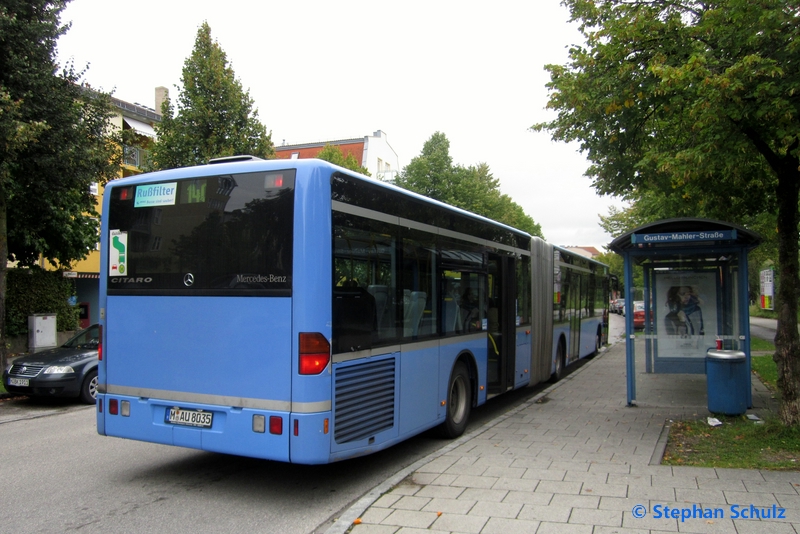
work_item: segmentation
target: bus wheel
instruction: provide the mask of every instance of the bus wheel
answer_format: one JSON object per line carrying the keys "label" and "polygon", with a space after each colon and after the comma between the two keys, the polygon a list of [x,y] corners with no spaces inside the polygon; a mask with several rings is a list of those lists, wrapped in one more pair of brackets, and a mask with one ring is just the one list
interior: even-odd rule
{"label": "bus wheel", "polygon": [[560,380],[564,376],[566,363],[565,358],[566,360],[565,347],[563,341],[559,341],[556,358],[555,365],[555,371],[551,376],[550,381],[554,383]]}
{"label": "bus wheel", "polygon": [[456,438],[462,435],[466,428],[469,418],[471,410],[471,392],[470,381],[466,365],[462,362],[457,362],[454,367],[450,377],[448,388],[448,394],[446,410],[446,418],[441,428],[443,436],[447,438]]}

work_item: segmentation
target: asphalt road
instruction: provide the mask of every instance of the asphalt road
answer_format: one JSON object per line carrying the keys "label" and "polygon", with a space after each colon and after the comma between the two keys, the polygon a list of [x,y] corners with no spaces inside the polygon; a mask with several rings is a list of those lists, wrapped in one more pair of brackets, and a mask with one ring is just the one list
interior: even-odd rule
{"label": "asphalt road", "polygon": [[764,318],[750,317],[750,330],[751,336],[770,341],[773,341],[775,337],[777,326],[777,320]]}

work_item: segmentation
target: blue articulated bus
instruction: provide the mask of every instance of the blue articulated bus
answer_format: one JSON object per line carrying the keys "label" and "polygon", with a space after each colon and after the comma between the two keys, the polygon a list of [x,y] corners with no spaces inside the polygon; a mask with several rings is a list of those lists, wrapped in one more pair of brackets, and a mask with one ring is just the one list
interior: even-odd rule
{"label": "blue articulated bus", "polygon": [[464,432],[472,409],[498,394],[560,376],[572,361],[595,352],[602,342],[602,312],[607,303],[607,267],[514,229],[319,160],[269,160],[236,156],[196,167],[168,170],[116,180],[106,186],[103,204],[100,296],[102,341],[97,402],[97,426],[99,434],[295,463],[320,464],[372,453],[438,425],[445,436],[456,437]]}

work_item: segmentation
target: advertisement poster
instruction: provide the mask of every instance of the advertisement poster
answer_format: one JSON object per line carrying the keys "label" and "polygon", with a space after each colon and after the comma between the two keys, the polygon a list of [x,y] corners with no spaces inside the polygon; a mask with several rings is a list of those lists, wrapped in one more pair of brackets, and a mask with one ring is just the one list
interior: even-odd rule
{"label": "advertisement poster", "polygon": [[716,314],[717,290],[714,272],[683,272],[669,271],[655,274],[655,291],[653,306],[658,344],[658,358],[704,358],[708,348],[715,347],[717,320]]}
{"label": "advertisement poster", "polygon": [[774,310],[774,271],[771,269],[767,269],[760,272],[760,290],[761,300],[760,305],[762,309],[769,310]]}

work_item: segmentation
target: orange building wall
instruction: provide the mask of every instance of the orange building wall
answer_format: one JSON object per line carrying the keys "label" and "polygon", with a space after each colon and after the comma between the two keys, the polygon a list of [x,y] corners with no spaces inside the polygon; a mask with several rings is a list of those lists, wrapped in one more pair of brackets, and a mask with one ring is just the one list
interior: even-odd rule
{"label": "orange building wall", "polygon": [[[322,151],[325,145],[320,146],[297,148],[293,148],[275,147],[276,159],[290,159],[293,153],[298,153],[298,159],[305,159],[313,158]],[[357,143],[349,143],[343,144],[329,143],[335,146],[339,147],[342,152],[345,156],[352,154],[360,164],[363,162],[364,146],[362,141]]]}

